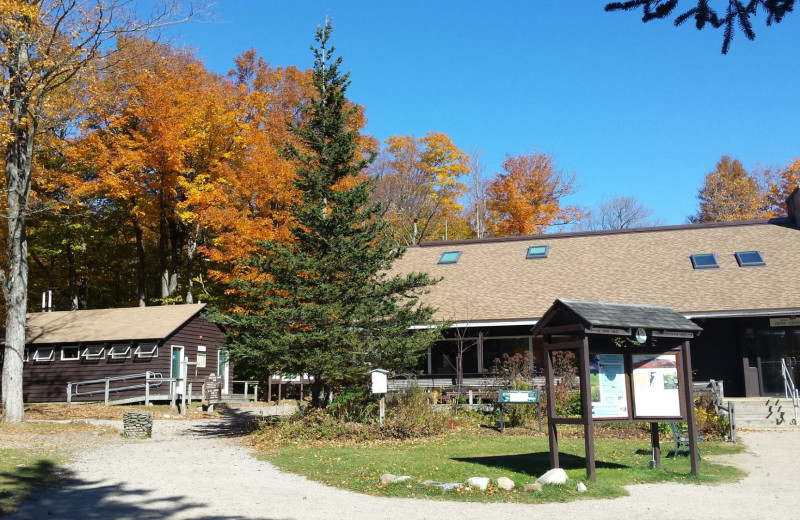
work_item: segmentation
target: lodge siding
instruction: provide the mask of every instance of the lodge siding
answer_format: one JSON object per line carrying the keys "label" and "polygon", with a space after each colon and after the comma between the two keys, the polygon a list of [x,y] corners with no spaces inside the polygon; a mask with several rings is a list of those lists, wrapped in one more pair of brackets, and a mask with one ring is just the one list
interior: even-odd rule
{"label": "lodge siding", "polygon": [[[60,344],[28,344],[28,360],[23,367],[23,398],[26,403],[67,401],[67,384],[90,380],[144,373],[150,371],[168,378],[171,370],[171,351],[173,345],[184,347],[184,356],[189,358],[190,363],[197,362],[198,345],[206,346],[206,367],[188,366],[188,378],[202,378],[218,370],[218,350],[224,343],[224,337],[219,327],[207,321],[201,314],[197,314],[166,338],[153,338],[149,340],[118,340],[114,341]],[[62,347],[80,346],[80,354],[89,345],[101,345],[105,347],[103,360],[87,360],[83,356],[78,360],[61,360]],[[140,343],[158,343],[157,355],[151,358],[137,358],[134,352]],[[108,354],[110,347],[117,344],[130,344],[129,358],[121,359],[111,359]],[[54,361],[34,361],[34,354],[38,348],[55,348]],[[144,395],[144,388],[134,390],[110,392],[110,400]],[[75,402],[104,400],[104,392],[72,397]],[[110,389],[144,383],[144,378],[133,381],[111,382]],[[151,395],[166,395],[169,390],[166,382],[159,387],[151,387]],[[84,388],[88,390],[104,390],[104,383]],[[200,388],[193,388],[194,393],[199,393]]]}

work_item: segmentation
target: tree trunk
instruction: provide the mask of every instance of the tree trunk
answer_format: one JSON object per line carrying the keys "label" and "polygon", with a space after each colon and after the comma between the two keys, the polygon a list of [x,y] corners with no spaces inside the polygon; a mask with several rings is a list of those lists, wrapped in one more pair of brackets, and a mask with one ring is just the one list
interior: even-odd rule
{"label": "tree trunk", "polygon": [[145,254],[143,240],[143,232],[135,216],[133,219],[133,225],[135,236],[137,255],[138,259],[137,266],[138,284],[137,288],[138,292],[139,307],[145,307],[147,303],[146,300],[146,287]]}
{"label": "tree trunk", "polygon": [[3,421],[11,423],[24,422],[23,385],[23,358],[26,340],[26,323],[28,272],[26,218],[31,181],[31,162],[36,127],[34,118],[30,116],[22,86],[12,80],[11,91],[12,118],[8,128],[15,137],[7,144],[5,168],[7,188],[8,218],[8,274],[1,277],[6,307],[6,342],[2,376]]}
{"label": "tree trunk", "polygon": [[74,251],[69,243],[66,248],[66,252],[68,263],[68,276],[69,294],[70,310],[74,311],[79,309],[78,282],[76,271],[76,263]]}
{"label": "tree trunk", "polygon": [[170,275],[169,270],[169,253],[168,249],[169,235],[169,229],[163,201],[162,200],[159,221],[159,244],[158,248],[160,279],[160,299],[166,299],[170,297],[169,290]]}
{"label": "tree trunk", "polygon": [[194,304],[193,293],[193,275],[194,261],[199,239],[199,227],[197,223],[190,223],[187,241],[187,270],[186,275],[187,279],[186,302],[188,304]]}

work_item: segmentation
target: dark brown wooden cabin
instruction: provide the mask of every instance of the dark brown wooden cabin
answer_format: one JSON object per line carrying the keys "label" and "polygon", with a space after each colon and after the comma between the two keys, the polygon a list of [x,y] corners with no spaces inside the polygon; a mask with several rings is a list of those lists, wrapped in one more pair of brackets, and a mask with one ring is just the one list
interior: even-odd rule
{"label": "dark brown wooden cabin", "polygon": [[[213,373],[223,376],[225,394],[228,388],[228,364],[225,356],[223,332],[219,326],[208,321],[203,314],[204,304],[72,311],[27,314],[27,343],[23,373],[23,398],[26,403],[67,401],[67,387],[71,382],[72,402],[103,401],[105,396],[105,379],[109,378],[109,400],[114,401],[144,395],[145,374],[155,377],[178,377],[199,380]],[[163,382],[159,385],[151,385],[150,394],[152,400],[168,399],[171,383]],[[193,388],[193,394],[200,394],[199,381]]]}

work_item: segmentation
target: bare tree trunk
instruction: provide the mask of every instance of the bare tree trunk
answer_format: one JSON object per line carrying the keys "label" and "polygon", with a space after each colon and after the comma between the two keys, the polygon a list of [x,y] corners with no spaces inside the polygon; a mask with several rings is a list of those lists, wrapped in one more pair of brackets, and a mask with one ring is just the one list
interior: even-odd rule
{"label": "bare tree trunk", "polygon": [[69,294],[70,310],[74,311],[79,309],[78,281],[77,279],[75,254],[73,248],[68,244],[66,248],[66,252],[68,264],[68,276]]}
{"label": "bare tree trunk", "polygon": [[160,298],[165,299],[170,298],[169,289],[170,276],[169,273],[168,245],[169,239],[169,229],[164,204],[162,199],[159,220],[159,245],[158,249],[160,278]]}
{"label": "bare tree trunk", "polygon": [[139,307],[145,307],[147,303],[146,300],[146,285],[145,256],[143,241],[143,232],[135,216],[133,219],[133,225],[135,236],[138,261],[137,266],[138,284],[137,284]]}
{"label": "bare tree trunk", "polygon": [[[13,116],[9,130],[16,137],[8,143],[6,150],[5,172],[7,187],[8,217],[8,274],[2,273],[2,285],[6,306],[6,327],[5,352],[2,375],[2,389],[3,421],[11,423],[24,422],[23,385],[23,358],[26,339],[26,325],[28,270],[26,226],[26,214],[31,182],[30,174],[36,128],[35,121],[25,121],[30,109],[21,93],[22,87],[16,79],[11,82],[10,102]],[[17,59],[27,62],[27,50],[18,50]],[[21,63],[20,68],[27,69],[27,63]]]}
{"label": "bare tree trunk", "polygon": [[187,241],[187,279],[186,302],[188,304],[194,304],[193,291],[193,277],[194,263],[199,237],[199,225],[196,223],[190,223]]}

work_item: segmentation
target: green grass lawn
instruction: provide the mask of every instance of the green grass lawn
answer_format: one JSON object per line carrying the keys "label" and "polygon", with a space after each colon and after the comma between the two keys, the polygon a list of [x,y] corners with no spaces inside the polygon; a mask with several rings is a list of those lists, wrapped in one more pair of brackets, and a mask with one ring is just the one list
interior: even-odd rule
{"label": "green grass lawn", "polygon": [[5,514],[16,510],[18,504],[34,490],[40,488],[55,485],[61,477],[60,465],[62,461],[60,457],[34,450],[22,449],[0,449],[0,514]]}
{"label": "green grass lawn", "polygon": [[77,424],[26,423],[20,424],[0,424],[0,436],[14,441],[10,445],[20,447],[0,448],[0,516],[16,510],[20,502],[36,489],[57,485],[61,479],[68,475],[62,466],[69,454],[70,448],[57,441],[59,434],[93,430],[89,425]]}
{"label": "green grass lawn", "polygon": [[[586,479],[583,439],[573,438],[560,439],[560,462],[570,478],[565,486],[548,486],[541,492],[522,492],[522,484],[532,482],[550,468],[547,437],[480,435],[462,433],[439,438],[404,442],[303,447],[287,446],[261,453],[260,457],[270,461],[282,469],[329,485],[373,495],[397,497],[422,497],[464,501],[533,503],[566,501],[578,498],[610,498],[626,495],[623,485],[665,482],[708,483],[730,482],[743,477],[744,473],[732,467],[702,460],[698,477],[691,475],[689,458],[683,454],[676,459],[662,456],[662,466],[652,470],[648,467],[651,459],[649,442],[640,440],[600,439],[595,440],[597,482],[593,484]],[[493,485],[485,492],[465,487],[443,494],[441,489],[422,485],[421,481],[462,482],[473,476],[490,477]],[[737,453],[742,447],[724,443],[706,442],[701,444],[702,456]],[[411,476],[409,481],[381,486],[380,477],[384,472]],[[499,477],[509,477],[517,484],[513,491],[498,490],[494,485]],[[587,492],[580,494],[574,490],[579,480],[588,486]],[[669,443],[663,442],[663,454],[669,453]]]}

